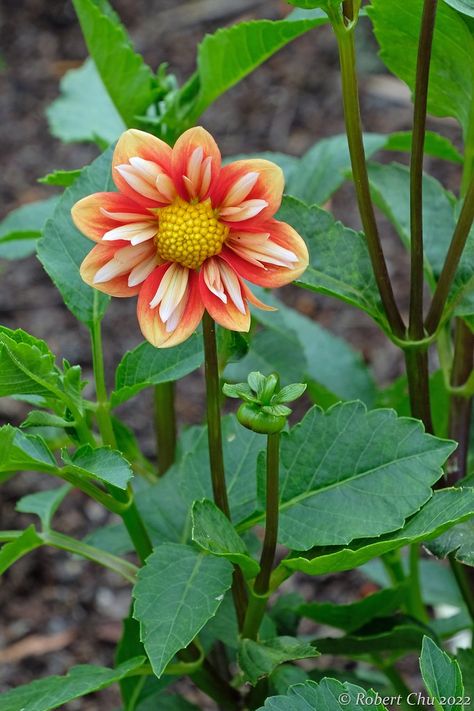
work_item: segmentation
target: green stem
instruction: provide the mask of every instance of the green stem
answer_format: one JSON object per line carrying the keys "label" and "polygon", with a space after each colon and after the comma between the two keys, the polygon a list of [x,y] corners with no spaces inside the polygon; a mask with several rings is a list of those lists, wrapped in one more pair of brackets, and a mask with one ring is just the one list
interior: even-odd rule
{"label": "green stem", "polygon": [[[130,562],[112,554],[84,543],[59,532],[49,530],[36,533],[42,539],[44,544],[62,550],[72,553],[102,566],[120,575],[125,579],[133,584],[135,583],[138,568]],[[23,534],[22,530],[12,530],[10,531],[0,531],[0,542],[9,542],[18,538]]]}
{"label": "green stem", "polygon": [[[449,436],[458,441],[458,447],[450,458],[448,466],[447,485],[453,486],[466,475],[468,454],[472,404],[472,396],[451,395],[449,423]],[[460,387],[466,383],[471,375],[474,363],[474,336],[462,319],[456,319],[455,341],[451,383],[452,387]]]}
{"label": "green stem", "polygon": [[444,307],[448,297],[450,289],[465,247],[474,218],[474,173],[470,179],[469,184],[444,264],[436,287],[431,305],[425,324],[428,333],[434,333],[437,329],[442,317]]}
{"label": "green stem", "polygon": [[[225,477],[222,440],[220,403],[221,395],[219,378],[218,359],[215,328],[214,322],[208,313],[204,311],[203,322],[203,335],[205,358],[205,368],[208,438],[211,478],[214,500],[216,504],[230,520],[230,512]],[[247,598],[243,576],[239,568],[235,567],[234,572],[232,590],[239,628],[242,626],[247,605]]]}
{"label": "green stem", "polygon": [[426,349],[409,349],[404,352],[408,380],[410,404],[412,416],[423,421],[425,428],[428,433],[433,433],[433,427],[431,413],[429,383],[428,360],[428,354]]}
{"label": "green stem", "polygon": [[[94,319],[90,330],[91,336],[94,374],[98,407],[96,412],[100,433],[104,443],[116,449],[117,445],[110,414],[110,407],[105,380],[101,327],[101,319]],[[134,546],[141,563],[143,563],[153,550],[150,539],[135,502],[133,490],[129,487],[127,493],[114,487],[109,487],[110,492],[115,499],[122,503],[128,502],[127,508],[120,513]]]}
{"label": "green stem", "polygon": [[270,591],[270,580],[274,562],[278,532],[279,506],[279,455],[280,433],[274,433],[267,436],[266,481],[266,510],[265,533],[260,562],[260,571],[255,580],[253,594],[250,599],[244,624],[243,636],[256,640],[265,610]]}
{"label": "green stem", "polygon": [[424,0],[421,28],[419,40],[416,74],[416,86],[414,94],[414,110],[412,148],[410,166],[410,214],[411,236],[411,265],[409,334],[412,339],[420,339],[424,337],[423,316],[424,254],[423,247],[423,163],[429,75],[433,37],[437,4],[437,0]]}
{"label": "green stem", "polygon": [[391,580],[392,584],[397,585],[404,582],[406,579],[405,571],[404,571],[400,553],[400,550],[397,549],[384,554],[381,558],[383,564]]}
{"label": "green stem", "polygon": [[393,666],[385,666],[381,669],[390,682],[394,690],[400,696],[400,707],[409,711],[413,711],[413,708],[418,708],[418,706],[414,706],[408,703],[407,699],[412,692],[412,691],[406,684],[397,669]]}
{"label": "green stem", "polygon": [[338,43],[341,71],[342,88],[346,130],[350,153],[352,170],[359,210],[374,274],[388,321],[393,332],[400,338],[405,337],[405,327],[396,303],[381,244],[372,203],[370,192],[365,153],[362,136],[362,128],[359,103],[354,38],[353,28],[346,28],[340,15],[334,11],[331,18]]}
{"label": "green stem", "polygon": [[471,618],[474,622],[474,590],[472,568],[463,565],[458,561],[456,559],[454,554],[450,554],[449,559],[451,569],[456,579],[459,588]]}
{"label": "green stem", "polygon": [[95,381],[97,404],[96,414],[100,432],[103,442],[113,448],[117,446],[111,418],[107,391],[106,387],[101,328],[101,321],[98,319],[93,321],[90,329],[91,337],[94,375]]}
{"label": "green stem", "polygon": [[419,564],[420,548],[419,544],[412,544],[409,549],[409,563],[410,579],[408,605],[408,610],[411,615],[417,619],[425,623],[429,623],[429,618],[423,601],[421,589]]}
{"label": "green stem", "polygon": [[165,382],[154,387],[154,402],[155,424],[157,448],[158,472],[160,476],[168,470],[175,460],[176,448],[176,421],[174,395],[174,382]]}

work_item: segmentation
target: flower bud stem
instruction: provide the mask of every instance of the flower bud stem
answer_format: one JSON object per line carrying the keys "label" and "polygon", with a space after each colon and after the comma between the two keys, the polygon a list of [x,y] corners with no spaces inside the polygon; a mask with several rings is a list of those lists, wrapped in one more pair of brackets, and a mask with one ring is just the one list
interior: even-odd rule
{"label": "flower bud stem", "polygon": [[158,469],[158,473],[161,477],[168,470],[175,460],[176,446],[176,421],[174,397],[174,382],[165,382],[154,387],[154,409],[157,451]]}
{"label": "flower bud stem", "polygon": [[260,563],[260,571],[256,578],[254,585],[254,594],[250,599],[243,630],[243,636],[256,640],[268,600],[271,574],[274,562],[278,532],[279,506],[279,454],[280,436],[279,432],[267,435],[266,487],[266,509],[265,534]]}
{"label": "flower bud stem", "polygon": [[[206,311],[203,317],[203,335],[205,358],[205,370],[209,453],[212,485],[214,500],[216,504],[230,520],[230,512],[225,477],[222,440],[220,401],[221,396],[219,376],[217,346],[216,341],[215,323]],[[234,572],[232,590],[237,617],[240,629],[243,623],[247,606],[247,598],[243,576],[241,570],[236,565]]]}

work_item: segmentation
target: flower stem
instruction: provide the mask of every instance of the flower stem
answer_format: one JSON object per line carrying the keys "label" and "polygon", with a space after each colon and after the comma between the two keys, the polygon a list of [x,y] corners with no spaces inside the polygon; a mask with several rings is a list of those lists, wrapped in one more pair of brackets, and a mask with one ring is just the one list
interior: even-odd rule
{"label": "flower stem", "polygon": [[444,307],[458,266],[461,259],[474,218],[474,172],[471,177],[461,210],[448,251],[445,262],[440,275],[429,311],[425,323],[426,330],[430,333],[434,333],[437,329],[440,323],[442,316]]}
{"label": "flower stem", "polygon": [[405,350],[405,361],[407,374],[411,412],[412,416],[423,421],[426,430],[429,434],[433,432],[433,427],[431,413],[429,389],[428,354],[426,349],[420,349],[414,348]]}
{"label": "flower stem", "polygon": [[352,170],[360,215],[366,238],[369,253],[376,281],[389,324],[394,334],[400,338],[405,337],[405,327],[396,303],[380,240],[370,193],[364,146],[363,143],[356,68],[356,60],[353,28],[346,28],[340,15],[331,12],[331,18],[338,43],[341,71],[342,88],[346,130],[350,153]]}
{"label": "flower stem", "polygon": [[[97,318],[93,322],[90,330],[91,336],[94,374],[98,407],[97,408],[97,419],[101,436],[104,444],[116,449],[117,444],[110,414],[110,408],[105,380],[101,327],[101,320]],[[130,536],[142,564],[152,551],[152,544],[135,503],[133,489],[129,486],[128,491],[124,492],[114,487],[109,487],[109,491],[116,500],[123,503],[128,502],[128,506],[120,514]]]}
{"label": "flower stem", "polygon": [[256,640],[265,610],[269,594],[270,578],[274,562],[278,532],[279,506],[279,455],[280,433],[274,433],[267,436],[266,487],[266,509],[265,532],[264,540],[260,562],[260,571],[255,580],[253,594],[250,599],[243,630],[243,636]]}
{"label": "flower stem", "polygon": [[176,421],[174,395],[174,382],[165,382],[154,387],[154,409],[157,450],[158,470],[160,477],[168,470],[175,460],[176,446]]}
{"label": "flower stem", "polygon": [[[467,461],[469,445],[469,436],[471,419],[472,397],[464,397],[460,395],[452,395],[450,404],[449,427],[449,436],[458,441],[458,446],[449,461],[447,483],[452,486],[465,476],[467,469]],[[451,386],[461,386],[467,381],[472,372],[474,361],[474,336],[462,319],[456,319],[453,364],[451,378]]]}
{"label": "flower stem", "polygon": [[414,110],[412,148],[410,166],[410,214],[411,236],[411,270],[410,293],[410,314],[409,329],[410,337],[415,340],[423,338],[424,334],[423,319],[423,293],[424,277],[423,264],[424,260],[423,241],[423,165],[428,89],[432,45],[437,5],[437,0],[424,0],[421,28],[419,40],[416,74],[416,86],[414,96]]}
{"label": "flower stem", "polygon": [[[221,395],[220,388],[215,323],[206,311],[203,317],[203,335],[205,358],[205,368],[207,411],[208,439],[212,488],[215,503],[230,520],[230,512],[225,477],[222,440],[220,404]],[[239,628],[242,626],[247,605],[247,598],[243,576],[239,568],[235,567],[234,572],[232,590]]]}
{"label": "flower stem", "polygon": [[449,558],[451,569],[456,579],[459,588],[471,618],[474,622],[474,592],[472,568],[461,564],[452,553]]}
{"label": "flower stem", "polygon": [[408,610],[411,615],[417,619],[425,623],[429,623],[429,617],[424,604],[421,589],[419,560],[420,558],[420,548],[419,544],[412,544],[409,549],[409,565],[410,581],[408,603]]}

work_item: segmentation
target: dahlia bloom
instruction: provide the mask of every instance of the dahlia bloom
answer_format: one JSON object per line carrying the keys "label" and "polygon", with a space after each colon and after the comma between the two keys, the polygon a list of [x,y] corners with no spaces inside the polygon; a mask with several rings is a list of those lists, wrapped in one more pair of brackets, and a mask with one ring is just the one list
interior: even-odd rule
{"label": "dahlia bloom", "polygon": [[266,160],[240,160],[222,167],[220,152],[212,136],[201,127],[186,131],[172,148],[154,136],[135,129],[128,130],[120,137],[114,152],[111,174],[119,192],[100,192],[78,201],[71,210],[74,223],[83,234],[97,243],[81,264],[81,276],[87,284],[110,295],[122,297],[138,295],[137,315],[144,337],[157,347],[171,347],[187,339],[199,324],[205,309],[216,322],[231,330],[248,331],[250,326],[249,302],[261,308],[268,308],[254,296],[244,280],[266,287],[278,287],[290,282],[302,274],[308,263],[308,253],[304,242],[291,226],[273,218],[280,205],[283,188],[283,174],[278,166]]}

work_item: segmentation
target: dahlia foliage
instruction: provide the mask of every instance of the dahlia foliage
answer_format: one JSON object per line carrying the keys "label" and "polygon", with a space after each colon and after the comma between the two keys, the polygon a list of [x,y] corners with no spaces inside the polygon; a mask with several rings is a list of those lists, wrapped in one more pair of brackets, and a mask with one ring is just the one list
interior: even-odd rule
{"label": "dahlia foliage", "polygon": [[232,330],[248,331],[250,326],[249,302],[260,308],[269,309],[252,292],[243,279],[264,287],[280,287],[299,277],[308,265],[308,253],[304,241],[291,226],[274,218],[281,202],[284,182],[281,169],[271,162],[261,159],[239,160],[222,167],[220,151],[211,135],[200,126],[186,131],[172,148],[153,135],[134,129],[126,131],[118,141],[113,158],[112,173],[118,192],[96,193],[77,202],[71,211],[75,224],[86,236],[97,242],[82,264],[81,275],[86,283],[112,296],[126,297],[138,294],[137,316],[144,336],[157,347],[171,347],[187,339],[198,325],[205,309],[220,325]]}

